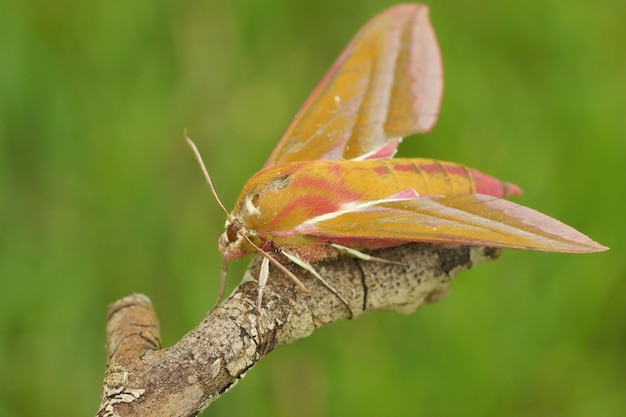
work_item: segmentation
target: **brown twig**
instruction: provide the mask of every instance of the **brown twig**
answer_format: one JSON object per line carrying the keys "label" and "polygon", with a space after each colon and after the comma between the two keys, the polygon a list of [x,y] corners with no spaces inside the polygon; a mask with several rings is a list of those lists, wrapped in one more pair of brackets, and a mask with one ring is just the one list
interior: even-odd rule
{"label": "brown twig", "polygon": [[[317,328],[348,317],[349,313],[342,302],[301,270],[295,270],[311,290],[310,294],[303,293],[283,274],[272,269],[260,312],[256,311],[257,287],[254,277],[258,275],[259,261],[255,259],[250,266],[243,281],[224,303],[209,314],[174,346],[162,349],[160,345],[159,324],[150,300],[144,295],[134,294],[117,301],[109,307],[106,345],[108,360],[99,416],[195,416],[233,386],[245,373],[274,348],[308,336]],[[367,262],[346,257],[316,264],[319,271],[350,303],[356,316],[368,311],[389,310],[407,314],[445,295],[453,276],[479,263],[494,259],[499,255],[497,250],[479,247],[442,248],[427,244],[411,244],[377,251],[375,255],[389,260],[400,261],[401,265]]]}

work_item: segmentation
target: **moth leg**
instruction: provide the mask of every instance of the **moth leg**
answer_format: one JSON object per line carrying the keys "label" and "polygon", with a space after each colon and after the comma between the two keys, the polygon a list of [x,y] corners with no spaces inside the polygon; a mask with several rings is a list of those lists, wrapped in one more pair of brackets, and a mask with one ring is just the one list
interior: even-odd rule
{"label": "moth leg", "polygon": [[269,274],[269,262],[268,258],[264,257],[261,266],[259,274],[258,283],[259,290],[258,288],[257,306],[257,310],[260,315],[263,292],[267,282]]}
{"label": "moth leg", "polygon": [[265,252],[261,252],[263,256],[263,258],[259,274],[258,282],[259,288],[259,294],[257,306],[260,310],[263,289],[264,289],[268,280],[269,274],[269,262],[271,262],[297,284],[298,286],[303,292],[308,293],[310,292],[300,280],[292,273],[279,262],[275,260],[272,256]]}
{"label": "moth leg", "polygon": [[[315,270],[311,264],[305,261],[293,254],[285,250],[281,250],[281,254],[282,254],[286,257],[292,262],[306,270],[316,277],[323,285],[337,297],[339,298],[342,303],[346,306],[348,310],[350,315],[350,319],[354,318],[354,313],[350,305],[346,299],[333,287]],[[299,280],[296,282],[300,282]]]}
{"label": "moth leg", "polygon": [[262,309],[261,311],[263,293],[269,276],[269,257],[264,257],[261,264],[258,281],[258,287],[257,306],[256,328],[258,340],[259,346],[261,342],[262,326]]}
{"label": "moth leg", "polygon": [[400,265],[404,265],[404,263],[396,261],[388,260],[383,258],[375,257],[352,248],[341,245],[334,243],[330,243],[329,245],[337,250],[348,254],[356,258],[361,259],[367,261],[371,261],[392,264]]}

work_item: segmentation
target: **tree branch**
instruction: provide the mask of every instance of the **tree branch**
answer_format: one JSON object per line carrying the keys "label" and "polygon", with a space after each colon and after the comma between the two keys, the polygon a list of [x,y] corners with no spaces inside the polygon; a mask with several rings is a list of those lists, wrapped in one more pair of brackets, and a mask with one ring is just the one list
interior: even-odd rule
{"label": "tree branch", "polygon": [[[106,351],[109,355],[98,416],[195,416],[233,386],[263,357],[277,347],[308,336],[317,328],[348,317],[349,313],[343,303],[301,268],[291,270],[305,281],[310,291],[307,295],[282,273],[270,267],[270,277],[264,292],[261,311],[257,312],[257,283],[260,260],[256,258],[251,264],[242,282],[222,305],[205,316],[201,323],[172,347],[161,349],[158,319],[149,299],[142,294],[133,294],[109,305]],[[443,248],[428,244],[409,244],[374,252],[376,256],[403,263],[401,265],[362,261],[348,256],[316,264],[318,270],[350,303],[356,317],[367,311],[388,310],[409,314],[426,304],[436,301],[446,294],[453,276],[477,264],[497,258],[499,252],[495,249],[479,247],[461,247]]]}

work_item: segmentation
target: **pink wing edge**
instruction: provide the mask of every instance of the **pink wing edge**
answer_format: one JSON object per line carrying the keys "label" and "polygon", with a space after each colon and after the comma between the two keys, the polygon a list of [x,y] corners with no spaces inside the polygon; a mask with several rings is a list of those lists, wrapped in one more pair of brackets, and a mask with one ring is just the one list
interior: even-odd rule
{"label": "pink wing edge", "polygon": [[[361,249],[369,249],[396,246],[404,243],[417,242],[443,243],[553,252],[572,253],[588,253],[605,251],[609,248],[596,242],[577,230],[551,217],[533,209],[504,199],[482,194],[474,194],[454,196],[418,196],[413,190],[405,190],[386,199],[360,204],[351,203],[345,210],[339,210],[336,216],[325,216],[305,222],[289,233],[325,237],[331,242],[338,243],[348,246],[356,241],[362,244]],[[441,216],[425,214],[431,233],[423,232],[423,238],[400,236],[389,238],[373,239],[369,236],[344,229],[335,231],[325,223],[325,218],[334,219],[344,214],[361,214],[367,223],[367,212],[386,212],[388,219],[409,215],[417,210],[432,213],[441,213]],[[437,236],[437,226],[452,222],[501,233],[503,237],[510,235],[526,239],[531,243],[523,245],[508,244],[506,238],[499,241],[459,236],[453,234]],[[494,215],[504,217],[494,220],[464,210],[468,197],[476,200],[470,203],[480,205]],[[403,210],[394,204],[399,206],[407,202],[417,203],[413,210]],[[420,215],[415,215],[416,221]]]}
{"label": "pink wing edge", "polygon": [[[287,139],[287,135],[300,120],[301,115],[308,109],[312,101],[317,98],[319,92],[327,87],[345,62],[347,58],[352,52],[353,46],[359,39],[356,35],[344,49],[328,71],[318,83],[297,112],[288,126],[286,130],[264,164],[263,169],[273,164],[272,161],[276,156],[281,144]],[[429,12],[428,6],[416,3],[407,3],[393,6],[379,13],[369,20],[359,31],[360,32],[366,28],[371,22],[384,15],[404,15],[421,11],[425,14],[426,25],[418,30],[427,30],[429,36],[435,39],[436,49],[436,60],[439,71],[438,75],[441,79],[440,84],[436,93],[439,97],[437,107],[435,114],[438,114],[441,104],[441,96],[443,92],[443,75],[441,54],[434,30],[428,18]],[[356,160],[371,159],[385,159],[392,158],[395,154],[399,145],[404,138],[389,138],[380,148],[358,158]],[[421,129],[413,133],[422,133],[429,132],[435,125],[437,121],[437,116],[432,116],[424,122],[423,117]]]}

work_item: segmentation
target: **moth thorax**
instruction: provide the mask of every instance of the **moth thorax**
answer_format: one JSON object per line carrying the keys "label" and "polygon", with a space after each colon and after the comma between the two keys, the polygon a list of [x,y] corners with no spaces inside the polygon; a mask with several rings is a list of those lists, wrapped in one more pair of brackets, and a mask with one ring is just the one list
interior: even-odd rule
{"label": "moth thorax", "polygon": [[244,208],[244,213],[248,216],[257,216],[261,214],[261,211],[259,207],[259,202],[260,196],[257,192],[257,194],[245,196],[244,201],[243,210]]}

